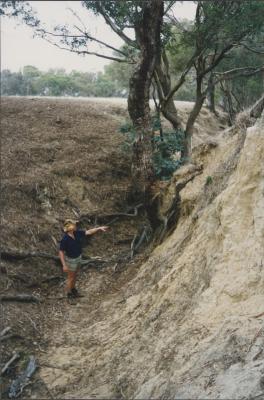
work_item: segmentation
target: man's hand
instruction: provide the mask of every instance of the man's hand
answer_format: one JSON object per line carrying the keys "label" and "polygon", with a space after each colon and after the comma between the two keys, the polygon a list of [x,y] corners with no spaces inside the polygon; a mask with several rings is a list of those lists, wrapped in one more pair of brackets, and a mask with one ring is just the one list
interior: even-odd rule
{"label": "man's hand", "polygon": [[66,264],[64,264],[63,267],[63,272],[68,272],[69,270]]}
{"label": "man's hand", "polygon": [[107,231],[109,228],[109,226],[103,226],[98,228],[103,232]]}

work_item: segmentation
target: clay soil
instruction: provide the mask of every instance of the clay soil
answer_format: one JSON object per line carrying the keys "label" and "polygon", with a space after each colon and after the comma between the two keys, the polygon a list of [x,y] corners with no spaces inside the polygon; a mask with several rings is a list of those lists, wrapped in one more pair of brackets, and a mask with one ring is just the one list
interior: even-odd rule
{"label": "clay soil", "polygon": [[[1,98],[2,151],[1,156],[1,246],[3,251],[42,252],[57,255],[58,243],[62,234],[62,223],[65,218],[74,218],[81,215],[87,215],[81,219],[80,228],[87,228],[109,223],[111,228],[107,233],[95,235],[84,245],[84,258],[100,258],[82,269],[78,283],[80,289],[88,288],[89,297],[85,299],[88,308],[93,309],[107,293],[119,291],[122,286],[122,282],[128,280],[146,256],[142,251],[133,260],[129,260],[131,242],[147,223],[145,216],[141,213],[136,217],[101,217],[105,215],[126,212],[133,213],[133,201],[130,184],[130,154],[124,146],[124,137],[118,130],[126,119],[125,103],[118,105],[104,102],[76,101],[61,99]],[[3,374],[1,393],[6,398],[11,381],[25,369],[30,355],[34,355],[38,359],[46,350],[55,327],[64,323],[68,316],[69,308],[76,306],[69,304],[65,298],[63,288],[65,282],[60,263],[36,257],[23,260],[1,260],[1,276],[0,285],[1,295],[31,294],[42,300],[38,303],[1,302],[1,330],[11,326],[10,333],[15,335],[1,343],[1,368],[11,357],[13,352],[20,353],[20,359]],[[50,398],[50,394],[37,372],[28,387],[24,389],[22,397],[31,397],[36,391],[45,398]]]}

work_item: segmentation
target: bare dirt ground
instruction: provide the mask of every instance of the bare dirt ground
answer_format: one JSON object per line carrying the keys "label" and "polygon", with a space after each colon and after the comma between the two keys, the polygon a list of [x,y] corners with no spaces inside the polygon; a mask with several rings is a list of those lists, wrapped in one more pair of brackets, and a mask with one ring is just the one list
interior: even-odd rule
{"label": "bare dirt ground", "polygon": [[[130,156],[122,145],[124,138],[118,130],[127,117],[125,101],[116,101],[19,98],[1,98],[2,151],[1,156],[1,248],[5,251],[41,251],[56,255],[58,242],[62,233],[61,227],[64,218],[85,215],[80,226],[91,227],[102,222],[107,223],[114,218],[100,218],[108,214],[127,212],[135,205],[131,193],[130,168]],[[84,257],[100,257],[105,263],[96,262],[83,270],[78,283],[85,296],[76,306],[69,305],[63,297],[64,278],[58,263],[40,258],[31,258],[13,261],[2,259],[0,268],[1,278],[0,287],[1,295],[22,293],[33,294],[42,300],[39,304],[1,302],[1,330],[10,326],[13,337],[1,342],[1,366],[5,365],[14,352],[18,352],[21,358],[4,373],[1,390],[5,398],[11,382],[26,366],[30,355],[34,355],[39,362],[39,369],[31,383],[24,391],[22,396],[29,398],[39,397],[54,398],[40,374],[43,360],[55,332],[63,328],[73,313],[72,307],[84,308],[85,313],[91,313],[89,324],[95,324],[103,317],[99,306],[102,300],[111,302],[115,295],[115,304],[121,304],[125,296],[126,285],[135,275],[152,249],[144,245],[137,257],[129,261],[130,247],[133,239],[149,223],[140,210],[137,217],[121,217],[112,223],[110,232],[92,238],[84,250]],[[224,128],[224,119],[215,120],[204,107],[196,126],[196,145]],[[191,104],[181,104],[180,115],[185,119]],[[75,329],[82,329],[81,317],[73,322]],[[45,367],[54,371],[60,367],[46,363]]]}
{"label": "bare dirt ground", "polygon": [[[1,196],[1,244],[2,250],[43,251],[57,255],[57,243],[62,235],[61,225],[66,217],[76,218],[76,214],[88,214],[81,227],[92,227],[102,215],[126,211],[131,207],[129,155],[122,148],[123,136],[118,130],[124,119],[125,110],[106,104],[92,104],[82,101],[3,98],[1,104],[2,147]],[[12,326],[11,332],[20,336],[14,337],[2,343],[2,366],[10,359],[13,351],[19,352],[21,357],[16,367],[11,367],[4,376],[3,393],[11,381],[24,367],[29,355],[44,351],[46,344],[43,338],[44,332],[51,331],[56,323],[62,323],[67,316],[67,305],[62,297],[64,280],[59,263],[39,258],[30,258],[14,262],[1,261],[1,295],[22,293],[33,294],[45,300],[42,304],[1,303],[2,319],[1,327]],[[110,287],[114,291],[117,276],[123,265],[122,261],[130,252],[130,243],[145,219],[141,214],[138,218],[121,218],[111,226],[110,232],[91,238],[89,244],[85,249],[85,256],[102,258],[108,262],[102,265],[102,271],[95,270],[96,263],[82,273],[81,281],[89,280],[92,288],[92,303],[100,301],[100,296]],[[114,218],[102,220],[107,223]],[[29,391],[25,391],[25,396],[29,396]]]}

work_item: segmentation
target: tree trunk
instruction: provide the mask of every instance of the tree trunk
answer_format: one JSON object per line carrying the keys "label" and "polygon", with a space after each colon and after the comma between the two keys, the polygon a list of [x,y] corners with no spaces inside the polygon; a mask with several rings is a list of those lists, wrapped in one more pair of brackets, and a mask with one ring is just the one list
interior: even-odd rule
{"label": "tree trunk", "polygon": [[192,141],[193,129],[195,121],[198,116],[203,105],[204,101],[206,97],[206,94],[202,92],[202,79],[198,75],[197,79],[196,96],[196,100],[193,108],[188,118],[186,125],[185,134],[184,149],[182,153],[182,158],[183,158],[187,161],[189,161],[191,157],[192,149]]}
{"label": "tree trunk", "polygon": [[234,108],[233,100],[232,97],[231,92],[229,88],[230,83],[222,81],[224,82],[220,82],[222,93],[223,91],[224,97],[224,110],[228,113],[229,119],[229,125],[231,126],[234,124],[236,111]]}
{"label": "tree trunk", "polygon": [[158,90],[159,98],[161,102],[162,106],[161,107],[161,111],[164,116],[172,125],[174,130],[177,131],[181,126],[180,120],[178,116],[177,110],[175,106],[173,98],[171,98],[166,104],[162,104],[162,100],[171,92],[171,80],[169,70],[169,65],[167,57],[165,50],[163,50],[162,55],[158,60],[156,67],[157,79],[158,79],[157,86]]}
{"label": "tree trunk", "polygon": [[208,105],[208,109],[213,113],[216,115],[217,115],[217,113],[215,107],[215,86],[213,82],[213,75],[211,72],[208,82],[207,99]]}
{"label": "tree trunk", "polygon": [[155,178],[153,164],[153,149],[152,138],[153,134],[151,124],[149,100],[151,82],[156,62],[160,54],[161,41],[160,39],[164,5],[162,0],[149,0],[142,2],[142,13],[139,18],[135,23],[135,32],[140,51],[139,59],[131,78],[130,79],[130,87],[128,99],[128,111],[136,133],[136,137],[133,148],[132,167],[132,173],[134,192],[136,196],[142,199],[145,205],[150,204],[151,188]]}

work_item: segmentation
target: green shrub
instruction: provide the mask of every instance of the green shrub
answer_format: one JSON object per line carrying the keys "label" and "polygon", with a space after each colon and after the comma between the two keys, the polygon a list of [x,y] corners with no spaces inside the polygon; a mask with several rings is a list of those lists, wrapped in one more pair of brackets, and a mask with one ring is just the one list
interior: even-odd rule
{"label": "green shrub", "polygon": [[[158,135],[153,137],[153,161],[155,173],[156,177],[161,180],[169,180],[176,169],[179,168],[183,161],[182,159],[176,159],[175,157],[176,153],[181,151],[183,148],[184,135],[183,131],[179,130],[177,132],[173,131],[163,132],[162,136]],[[134,128],[130,122],[127,122],[120,127],[121,133],[125,134],[126,139],[123,145],[123,150],[126,151],[131,150],[132,146],[136,136]],[[158,131],[161,127],[161,123],[159,118],[156,114],[152,118],[152,127],[153,131]]]}
{"label": "green shrub", "polygon": [[154,167],[156,176],[161,180],[169,180],[173,174],[176,169],[179,168],[183,161],[181,158],[177,159],[175,157],[176,153],[181,151],[183,148],[184,133],[179,129],[176,133],[175,131],[169,132],[164,132],[163,137],[157,136],[154,137],[154,155],[153,153],[154,161]]}

